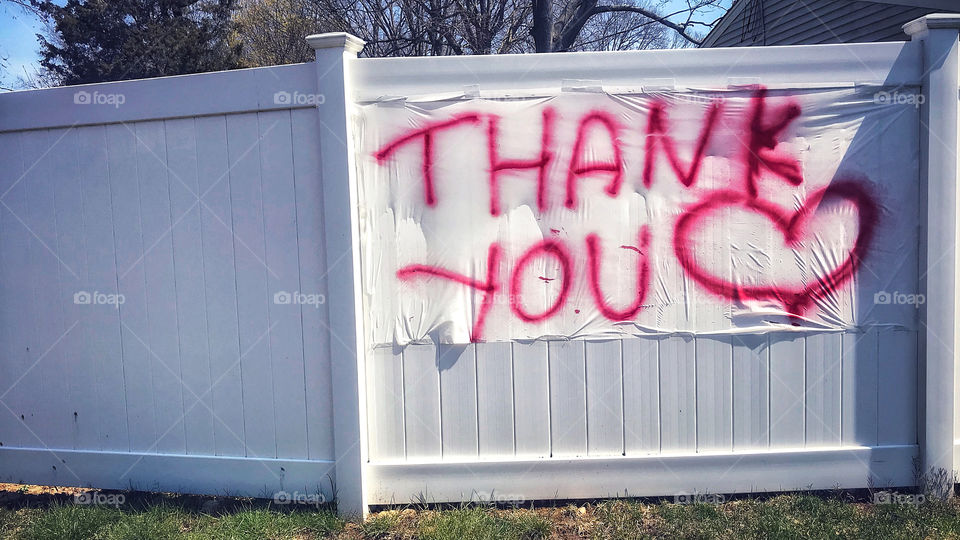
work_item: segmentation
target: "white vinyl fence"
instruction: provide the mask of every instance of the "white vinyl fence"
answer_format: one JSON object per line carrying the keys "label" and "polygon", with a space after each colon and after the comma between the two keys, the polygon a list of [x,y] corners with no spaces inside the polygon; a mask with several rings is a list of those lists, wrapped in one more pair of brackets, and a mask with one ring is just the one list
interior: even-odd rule
{"label": "white vinyl fence", "polygon": [[357,59],[360,41],[343,33],[311,36],[316,63],[1,94],[0,114],[0,481],[272,497],[280,501],[336,500],[342,513],[366,512],[368,505],[479,500],[509,501],[915,485],[915,460],[927,471],[956,469],[956,282],[959,19],[934,15],[909,24],[907,43],[436,58]]}

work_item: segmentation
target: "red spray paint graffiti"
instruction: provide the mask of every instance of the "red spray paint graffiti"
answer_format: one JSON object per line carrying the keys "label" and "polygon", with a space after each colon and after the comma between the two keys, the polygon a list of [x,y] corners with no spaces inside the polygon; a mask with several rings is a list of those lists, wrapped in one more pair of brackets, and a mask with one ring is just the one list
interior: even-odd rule
{"label": "red spray paint graffiti", "polygon": [[[865,180],[839,179],[809,196],[797,210],[787,210],[761,197],[759,184],[766,172],[795,186],[805,182],[799,160],[780,148],[780,138],[801,114],[800,106],[792,101],[771,109],[766,88],[756,89],[743,123],[746,135],[740,144],[743,169],[741,188],[699,193],[697,201],[682,210],[673,227],[673,253],[684,272],[709,293],[734,301],[761,300],[779,302],[787,313],[798,316],[853,278],[871,248],[881,209]],[[803,243],[808,225],[822,203],[846,202],[856,208],[858,232],[846,258],[835,269],[797,285],[745,285],[713,274],[700,262],[694,239],[696,233],[714,225],[721,210],[733,208],[763,217],[782,234],[786,247],[794,248]],[[528,247],[516,260],[509,279],[510,311],[523,322],[540,323],[560,314],[566,305],[579,267],[585,267],[585,282],[600,315],[612,321],[633,321],[643,309],[651,278],[650,247],[652,240],[649,227],[643,226],[638,235],[638,246],[620,246],[638,253],[633,301],[622,308],[613,307],[605,295],[601,276],[602,238],[593,232],[585,237],[584,260],[579,261],[559,238],[548,238]],[[464,114],[401,135],[374,154],[381,164],[401,146],[418,140],[423,142],[422,177],[425,204],[433,208],[437,203],[432,167],[435,160],[433,140],[455,126],[486,123],[490,199],[489,214],[500,216],[500,175],[507,171],[536,171],[536,205],[541,214],[549,208],[549,169],[554,157],[556,112],[549,106],[543,110],[539,152],[530,159],[500,159],[499,150],[502,135],[498,115],[475,113]],[[618,197],[625,183],[624,152],[622,142],[624,128],[611,113],[593,109],[578,121],[565,183],[565,208],[578,208],[577,182],[585,176],[609,175],[605,196]],[[725,108],[719,99],[708,106],[688,164],[682,162],[670,129],[665,102],[653,101],[646,124],[642,186],[651,189],[659,155],[663,155],[675,177],[685,189],[693,189]],[[471,341],[482,341],[485,320],[502,288],[499,274],[504,249],[496,242],[488,248],[485,281],[439,267],[415,264],[401,268],[396,275],[403,281],[432,277],[450,280],[483,294],[471,334]],[[540,276],[541,281],[554,284],[555,298],[546,309],[533,313],[523,302],[523,276],[534,260],[552,259],[560,269],[558,276]],[[583,148],[589,135],[601,133],[610,139],[610,160],[585,159]],[[554,228],[552,234],[559,237],[559,230]]]}
{"label": "red spray paint graffiti", "polygon": [[490,115],[488,119],[488,149],[490,196],[490,213],[493,217],[501,214],[499,196],[499,178],[502,171],[533,169],[537,169],[537,206],[541,212],[547,210],[548,168],[553,158],[553,153],[551,149],[554,114],[553,110],[548,107],[542,113],[542,125],[541,148],[538,158],[530,160],[520,160],[516,159],[500,160],[498,156],[499,124],[499,117]]}
{"label": "red spray paint graffiti", "polygon": [[[513,313],[522,320],[529,322],[538,322],[554,316],[566,303],[570,289],[572,277],[572,268],[571,257],[561,242],[551,239],[547,239],[531,247],[519,258],[511,275],[510,292],[510,302]],[[522,279],[524,270],[537,258],[548,254],[560,264],[560,290],[553,304],[544,311],[538,314],[530,314],[523,305]]]}
{"label": "red spray paint graffiti", "polygon": [[422,275],[436,277],[450,280],[477,290],[483,293],[483,299],[471,333],[471,342],[482,341],[484,323],[487,315],[493,303],[495,295],[499,289],[499,281],[498,277],[500,264],[501,250],[500,246],[495,243],[490,245],[488,252],[486,269],[486,280],[482,282],[465,275],[439,267],[426,265],[410,265],[398,270],[397,276],[400,280],[407,281],[413,280]]}
{"label": "red spray paint graffiti", "polygon": [[643,185],[647,188],[652,187],[658,145],[662,146],[670,165],[678,179],[685,187],[691,187],[695,182],[705,154],[706,149],[722,111],[722,103],[716,100],[710,105],[689,166],[684,168],[676,150],[674,141],[669,135],[669,129],[666,116],[666,105],[659,101],[654,101],[651,107],[648,120],[643,177]]}
{"label": "red spray paint graffiti", "polygon": [[[563,241],[554,239],[546,239],[530,247],[520,255],[510,273],[509,292],[510,310],[520,319],[529,323],[536,323],[555,317],[567,303],[574,278],[574,258]],[[399,280],[407,282],[430,277],[445,279],[466,286],[483,294],[482,301],[471,334],[471,342],[483,341],[484,323],[496,296],[502,289],[499,277],[502,249],[499,244],[494,243],[489,247],[486,265],[486,279],[482,282],[467,275],[436,266],[415,264],[403,267],[397,273]],[[648,289],[650,270],[647,254],[650,238],[649,231],[645,226],[638,235],[640,247],[622,246],[637,251],[640,255],[636,276],[636,296],[633,304],[619,311],[607,303],[602,292],[599,278],[601,253],[599,237],[594,233],[586,237],[589,271],[589,283],[596,302],[604,316],[613,321],[621,321],[633,319],[640,311]],[[560,271],[556,277],[539,277],[546,282],[558,282],[559,288],[556,297],[548,307],[539,313],[530,312],[524,304],[523,277],[532,264],[540,258],[550,258],[558,264]]]}
{"label": "red spray paint graffiti", "polygon": [[393,140],[376,152],[375,157],[379,163],[385,162],[397,149],[419,139],[422,141],[423,148],[421,162],[421,170],[424,187],[424,198],[427,205],[431,207],[435,206],[437,201],[433,175],[433,165],[435,158],[434,139],[440,132],[464,123],[476,123],[480,121],[480,115],[471,113],[458,116],[446,121],[435,123],[413,131]]}
{"label": "red spray paint graffiti", "polygon": [[768,92],[766,88],[760,88],[755,91],[752,101],[752,114],[749,126],[750,137],[745,153],[745,161],[747,166],[746,183],[746,190],[750,197],[758,197],[757,182],[760,176],[761,168],[765,168],[796,186],[803,183],[802,171],[799,163],[794,157],[774,151],[779,143],[778,138],[794,120],[800,116],[802,111],[799,105],[792,103],[784,106],[773,113],[773,120],[767,123],[767,98]]}
{"label": "red spray paint graffiti", "polygon": [[624,309],[618,310],[607,303],[602,292],[600,282],[600,261],[601,257],[600,238],[593,233],[586,238],[589,257],[589,281],[590,289],[597,307],[606,318],[613,321],[626,321],[634,319],[641,310],[648,291],[649,275],[649,261],[648,252],[650,241],[650,233],[648,227],[643,227],[639,235],[639,248],[627,246],[620,247],[637,251],[640,256],[636,278],[636,294],[634,303]]}
{"label": "red spray paint graffiti", "polygon": [[[606,189],[607,194],[614,197],[619,193],[623,180],[623,161],[621,145],[619,137],[621,128],[615,117],[602,111],[594,111],[581,118],[573,148],[573,156],[569,165],[566,183],[566,198],[565,205],[569,208],[574,209],[577,203],[576,180],[580,177],[598,172],[612,173],[612,177]],[[613,157],[612,162],[582,162],[583,146],[587,138],[591,124],[598,124],[605,128],[611,142]]]}
{"label": "red spray paint graffiti", "polygon": [[[874,199],[861,183],[850,180],[839,180],[812,194],[796,212],[791,213],[771,203],[742,193],[730,191],[717,191],[688,209],[676,222],[674,236],[674,253],[687,274],[713,294],[736,301],[749,300],[770,300],[779,302],[787,313],[800,316],[818,299],[827,296],[853,277],[868,252],[879,217],[879,209]],[[825,276],[816,276],[807,283],[793,286],[778,285],[762,286],[742,285],[712,274],[698,261],[698,252],[691,238],[697,229],[710,226],[709,217],[726,207],[738,207],[765,217],[782,235],[787,246],[796,248],[803,240],[804,227],[815,213],[819,204],[834,200],[845,200],[857,207],[859,231],[847,258],[836,268]]]}

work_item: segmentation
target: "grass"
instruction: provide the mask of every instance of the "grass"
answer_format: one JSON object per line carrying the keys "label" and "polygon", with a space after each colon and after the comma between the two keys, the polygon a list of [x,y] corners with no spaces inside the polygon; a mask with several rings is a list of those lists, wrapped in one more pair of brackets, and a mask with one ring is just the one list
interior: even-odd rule
{"label": "grass", "polygon": [[960,501],[928,502],[918,505],[871,505],[837,494],[832,496],[782,495],[764,499],[738,499],[719,504],[682,504],[621,500],[530,509],[497,509],[484,506],[463,506],[446,510],[405,508],[374,513],[365,521],[343,521],[328,510],[281,507],[247,501],[209,507],[186,503],[176,497],[135,500],[120,507],[77,505],[65,497],[0,505],[0,538],[18,540],[223,539],[308,539],[331,538],[350,540],[376,539],[381,540],[407,539],[436,540],[583,538],[607,539],[668,538],[710,539],[729,538],[835,539],[858,538],[869,539],[960,538]]}
{"label": "grass", "polygon": [[399,531],[401,522],[398,513],[394,512],[384,512],[373,515],[359,525],[359,529],[363,538],[375,539],[376,540],[390,538],[395,531]]}
{"label": "grass", "polygon": [[928,502],[921,505],[871,505],[851,502],[838,498],[824,498],[811,495],[790,495],[764,500],[735,500],[720,505],[698,504],[687,505],[665,504],[647,506],[617,501],[601,503],[596,509],[599,525],[592,533],[593,538],[633,539],[638,538],[758,538],[803,539],[880,538],[891,539],[942,538],[960,538],[960,505],[956,502]]}
{"label": "grass", "polygon": [[344,522],[328,510],[308,511],[282,511],[260,508],[239,509],[220,516],[211,516],[176,505],[162,503],[138,509],[118,509],[100,506],[84,506],[55,502],[45,509],[23,508],[15,511],[7,509],[0,510],[0,538],[31,540],[166,540],[170,539],[239,540],[332,538],[343,530]]}
{"label": "grass", "polygon": [[531,540],[548,537],[552,528],[550,522],[532,512],[515,512],[498,513],[477,507],[469,507],[460,509],[431,513],[420,522],[418,528],[418,537],[425,540],[468,539],[487,540]]}

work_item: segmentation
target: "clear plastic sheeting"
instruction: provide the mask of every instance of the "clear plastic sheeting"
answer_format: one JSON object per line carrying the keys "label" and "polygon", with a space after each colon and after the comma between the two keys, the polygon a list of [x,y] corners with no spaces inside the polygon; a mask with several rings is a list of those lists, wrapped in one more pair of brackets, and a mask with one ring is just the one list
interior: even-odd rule
{"label": "clear plastic sheeting", "polygon": [[919,201],[918,108],[908,100],[877,99],[878,89],[770,90],[755,88],[617,96],[600,92],[563,92],[552,97],[517,99],[389,99],[359,107],[359,189],[364,307],[369,344],[402,344],[423,340],[447,343],[564,338],[604,338],[652,334],[720,334],[790,330],[841,331],[877,326],[916,329],[922,293],[918,288]]}

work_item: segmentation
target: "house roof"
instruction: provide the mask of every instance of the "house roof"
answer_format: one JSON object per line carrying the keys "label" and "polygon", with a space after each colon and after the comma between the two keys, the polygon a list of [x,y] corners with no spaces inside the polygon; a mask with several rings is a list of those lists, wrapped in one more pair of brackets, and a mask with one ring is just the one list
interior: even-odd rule
{"label": "house roof", "polygon": [[[712,29],[704,39],[700,47],[712,47],[719,36],[723,34],[737,18],[743,16],[745,9],[750,5],[752,0],[734,0],[734,2],[718,24]],[[956,0],[858,0],[863,2],[932,9],[941,9],[947,12],[955,12],[960,11],[960,3]]]}

